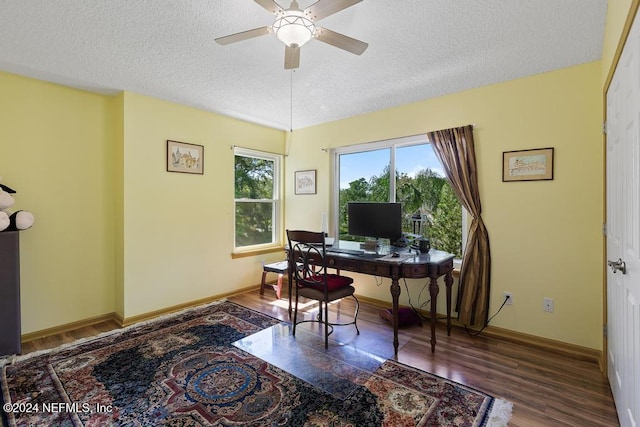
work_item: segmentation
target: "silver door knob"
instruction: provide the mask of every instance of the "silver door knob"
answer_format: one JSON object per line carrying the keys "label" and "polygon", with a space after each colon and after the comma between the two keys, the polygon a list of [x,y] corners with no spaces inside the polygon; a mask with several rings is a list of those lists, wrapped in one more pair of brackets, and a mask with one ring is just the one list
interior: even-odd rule
{"label": "silver door knob", "polygon": [[611,267],[612,270],[614,274],[618,271],[621,271],[623,275],[624,274],[626,273],[626,266],[625,262],[620,259],[617,261],[613,261],[609,260],[608,262],[608,266]]}

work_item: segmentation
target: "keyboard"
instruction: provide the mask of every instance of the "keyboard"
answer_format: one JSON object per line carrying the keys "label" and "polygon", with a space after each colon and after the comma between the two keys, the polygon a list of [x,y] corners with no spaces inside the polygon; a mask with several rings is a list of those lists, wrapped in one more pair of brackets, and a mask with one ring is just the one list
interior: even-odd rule
{"label": "keyboard", "polygon": [[327,252],[329,252],[352,255],[357,256],[363,258],[375,259],[383,257],[384,255],[376,253],[370,252],[366,252],[363,250],[355,249],[333,248],[327,248]]}
{"label": "keyboard", "polygon": [[354,255],[363,255],[364,251],[363,250],[355,249],[335,248],[328,248],[327,251],[330,252],[345,254]]}

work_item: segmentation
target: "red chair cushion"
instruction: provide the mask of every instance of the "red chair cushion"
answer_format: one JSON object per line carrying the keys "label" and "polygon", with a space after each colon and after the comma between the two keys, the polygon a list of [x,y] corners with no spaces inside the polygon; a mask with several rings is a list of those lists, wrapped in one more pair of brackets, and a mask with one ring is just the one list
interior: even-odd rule
{"label": "red chair cushion", "polygon": [[[351,285],[353,283],[353,279],[351,277],[343,276],[335,274],[327,274],[327,286],[329,292]],[[304,286],[311,287],[318,289],[323,289],[322,282],[323,280],[322,275],[317,275],[306,279],[303,283]]]}

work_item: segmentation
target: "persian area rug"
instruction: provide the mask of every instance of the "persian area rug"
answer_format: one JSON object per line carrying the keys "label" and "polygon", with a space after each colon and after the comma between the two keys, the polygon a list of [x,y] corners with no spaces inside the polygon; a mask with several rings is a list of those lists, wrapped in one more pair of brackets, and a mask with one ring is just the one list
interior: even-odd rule
{"label": "persian area rug", "polygon": [[[237,341],[279,324],[278,320],[230,302],[220,302],[140,324],[48,351],[0,361],[1,371],[0,384],[4,421],[10,426],[274,426],[466,426],[506,425],[511,411],[509,403],[473,389],[390,360],[384,361],[370,373],[354,376],[355,385],[339,398],[233,345]],[[332,366],[337,371],[344,367]]]}

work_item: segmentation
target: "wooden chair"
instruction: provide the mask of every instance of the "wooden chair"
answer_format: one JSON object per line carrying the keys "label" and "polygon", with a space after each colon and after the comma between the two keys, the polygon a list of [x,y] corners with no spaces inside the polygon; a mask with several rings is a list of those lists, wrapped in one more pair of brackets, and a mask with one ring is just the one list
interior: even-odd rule
{"label": "wooden chair", "polygon": [[[293,328],[293,335],[295,335],[297,323],[320,321],[324,324],[325,348],[328,348],[328,337],[333,331],[333,326],[354,325],[359,335],[359,330],[356,323],[359,307],[359,303],[354,294],[355,289],[352,285],[353,278],[337,274],[329,274],[327,270],[325,238],[324,233],[298,230],[287,230],[289,268],[292,273],[295,291],[295,298]],[[349,296],[354,298],[356,305],[353,321],[346,323],[330,323],[328,317],[328,307],[329,303]],[[320,305],[319,314],[317,320],[307,320],[297,321],[299,296],[318,301]]]}

